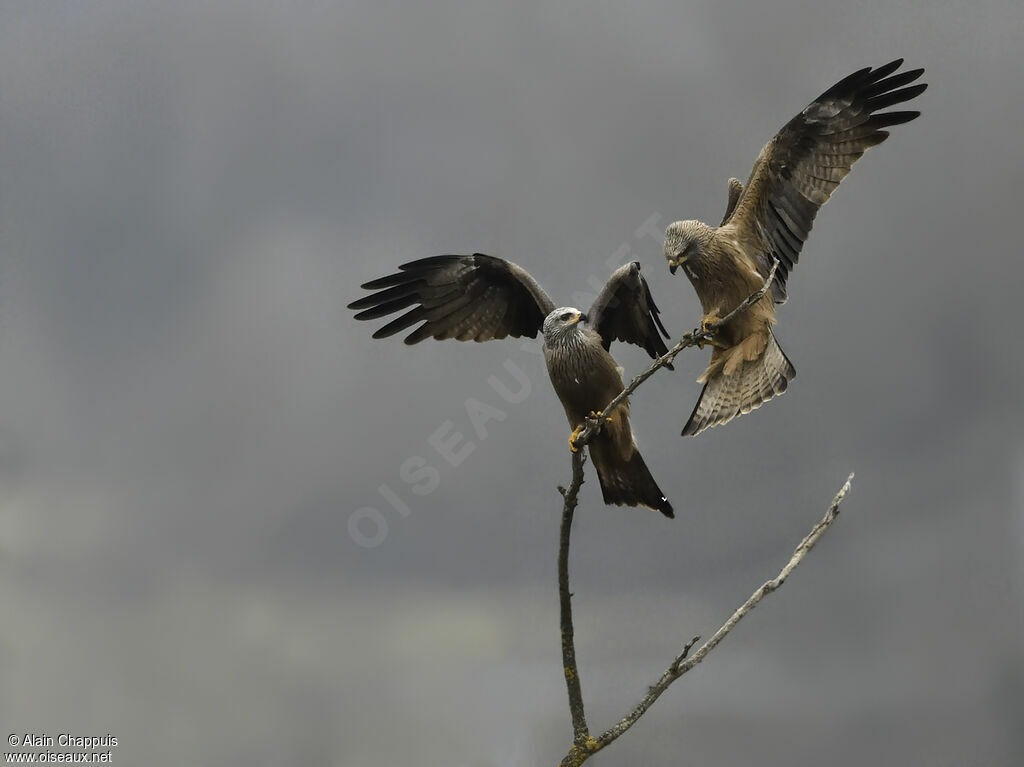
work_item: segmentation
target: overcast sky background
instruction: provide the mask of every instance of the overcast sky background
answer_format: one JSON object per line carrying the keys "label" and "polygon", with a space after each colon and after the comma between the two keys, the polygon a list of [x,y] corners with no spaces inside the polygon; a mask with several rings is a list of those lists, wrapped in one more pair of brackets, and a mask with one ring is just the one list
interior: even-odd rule
{"label": "overcast sky background", "polygon": [[[419,256],[476,250],[516,260],[561,302],[582,304],[619,259],[641,260],[673,337],[694,326],[700,306],[685,277],[668,275],[659,240],[637,229],[682,218],[720,219],[729,175],[745,178],[762,144],[811,99],[849,71],[901,57],[927,70],[921,117],[864,158],[817,220],[776,331],[799,374],[785,396],[726,427],[681,440],[708,353],[689,350],[634,397],[633,422],[651,470],[675,505],[677,518],[605,506],[589,465],[574,536],[573,569],[579,661],[593,728],[605,728],[635,703],[689,636],[710,634],[752,590],[781,567],[851,470],[858,475],[838,523],[791,579],[595,765],[1012,765],[1024,750],[1024,348],[1020,333],[1024,11],[1018,1],[567,2],[540,8],[516,2],[50,2],[0,5],[0,719],[5,731],[117,736],[114,763],[142,765],[405,764],[506,767],[557,763],[571,739],[558,644],[555,566],[560,484],[569,480],[568,429],[537,352],[514,340],[487,344],[378,342],[345,308],[362,283]],[[416,456],[438,472],[435,491],[416,496],[400,468]],[[474,447],[453,467],[429,443],[434,432]],[[501,410],[481,438],[466,412],[467,399]],[[642,350],[612,347],[630,375],[647,365]],[[529,381],[524,400],[508,403],[488,381],[523,391],[511,365]]]}

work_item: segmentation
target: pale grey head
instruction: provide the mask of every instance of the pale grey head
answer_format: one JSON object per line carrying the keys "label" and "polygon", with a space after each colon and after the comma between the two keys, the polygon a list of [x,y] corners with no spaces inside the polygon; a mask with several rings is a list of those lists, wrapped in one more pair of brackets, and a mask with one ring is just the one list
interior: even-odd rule
{"label": "pale grey head", "polygon": [[[673,275],[679,266],[684,266],[688,261],[692,262],[700,259],[714,235],[714,230],[704,223],[693,220],[674,222],[666,230],[664,245],[664,254]],[[685,269],[689,275],[694,273],[689,269]]]}
{"label": "pale grey head", "polygon": [[548,314],[543,323],[542,329],[545,342],[549,347],[561,346],[583,334],[580,323],[586,321],[586,316],[579,310],[573,307],[558,307]]}

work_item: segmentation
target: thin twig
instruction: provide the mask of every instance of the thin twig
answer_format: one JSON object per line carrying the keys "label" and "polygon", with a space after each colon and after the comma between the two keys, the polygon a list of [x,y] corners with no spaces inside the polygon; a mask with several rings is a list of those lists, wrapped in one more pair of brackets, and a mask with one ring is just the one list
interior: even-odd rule
{"label": "thin twig", "polygon": [[626,717],[596,738],[598,750],[611,743],[628,730],[665,691],[675,681],[702,661],[763,598],[780,587],[837,518],[840,510],[840,505],[850,490],[854,475],[852,472],[832,501],[824,516],[798,545],[789,561],[776,577],[762,584],[692,656],[688,657],[689,651],[697,640],[692,640],[669,666],[643,699]]}

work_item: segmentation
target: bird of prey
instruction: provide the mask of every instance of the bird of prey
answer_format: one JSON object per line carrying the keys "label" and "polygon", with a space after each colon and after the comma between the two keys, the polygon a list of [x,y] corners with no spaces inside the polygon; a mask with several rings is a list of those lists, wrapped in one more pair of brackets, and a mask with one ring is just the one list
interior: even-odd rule
{"label": "bird of prey", "polygon": [[606,504],[652,507],[672,519],[674,509],[656,483],[637,448],[630,428],[628,400],[608,414],[601,411],[624,388],[619,369],[608,350],[613,339],[637,344],[655,359],[668,351],[661,335],[668,336],[659,318],[659,311],[636,261],[618,268],[612,275],[586,315],[573,307],[558,307],[534,279],[519,266],[494,256],[478,254],[433,256],[401,265],[398,272],[366,283],[361,287],[375,292],[349,304],[349,309],[360,310],[355,319],[371,320],[414,307],[376,331],[373,338],[387,337],[423,322],[403,340],[412,345],[427,338],[478,341],[543,334],[543,349],[549,376],[573,430],[568,443],[575,452],[575,440],[589,415],[606,419],[602,429],[588,445]]}
{"label": "bird of prey", "polygon": [[710,364],[698,380],[705,385],[683,433],[689,436],[747,413],[786,389],[796,372],[774,337],[775,305],[787,301],[787,276],[793,270],[816,215],[857,160],[868,149],[883,142],[889,134],[886,128],[908,122],[919,116],[917,111],[880,111],[914,98],[926,89],[926,84],[909,85],[921,76],[923,68],[896,73],[904,61],[900,59],[877,68],[864,68],[840,80],[789,121],[762,149],[745,186],[736,178],[729,179],[727,212],[718,228],[694,220],[672,223],[665,232],[664,253],[672,273],[682,266],[701,301],[704,327],[721,318],[762,287],[774,264],[778,263],[770,294],[716,331]]}

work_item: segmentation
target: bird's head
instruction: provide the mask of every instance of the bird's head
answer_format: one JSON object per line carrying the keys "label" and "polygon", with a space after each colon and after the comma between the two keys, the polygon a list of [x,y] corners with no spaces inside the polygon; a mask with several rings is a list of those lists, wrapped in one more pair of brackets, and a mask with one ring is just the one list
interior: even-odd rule
{"label": "bird's head", "polygon": [[[693,220],[674,222],[666,230],[664,245],[664,254],[669,266],[670,272],[674,274],[679,266],[685,265],[687,261],[697,260],[704,252],[704,246],[710,241],[714,231],[704,223]],[[687,268],[687,274],[693,273]]]}
{"label": "bird's head", "polygon": [[543,325],[543,334],[546,342],[551,345],[580,331],[579,323],[586,320],[586,316],[579,310],[573,307],[560,307],[551,312],[545,319]]}

